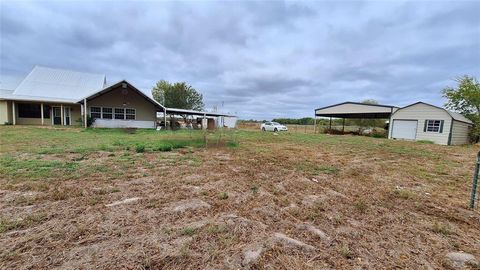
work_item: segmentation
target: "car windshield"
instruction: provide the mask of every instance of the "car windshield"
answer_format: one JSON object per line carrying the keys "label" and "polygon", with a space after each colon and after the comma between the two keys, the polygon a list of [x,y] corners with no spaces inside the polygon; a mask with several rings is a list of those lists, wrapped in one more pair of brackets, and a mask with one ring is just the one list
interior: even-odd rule
{"label": "car windshield", "polygon": [[272,125],[280,125],[280,124],[276,122],[272,122]]}

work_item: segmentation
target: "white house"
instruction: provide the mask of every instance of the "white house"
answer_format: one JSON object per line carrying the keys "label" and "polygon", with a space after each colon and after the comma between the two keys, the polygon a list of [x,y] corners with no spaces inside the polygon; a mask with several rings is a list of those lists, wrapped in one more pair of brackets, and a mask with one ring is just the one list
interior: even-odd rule
{"label": "white house", "polygon": [[469,133],[474,124],[471,121],[458,113],[449,111],[443,108],[432,105],[422,102],[418,102],[396,110],[390,116],[389,135],[389,139],[418,140],[428,140],[438,144],[449,145],[459,145],[469,143]]}

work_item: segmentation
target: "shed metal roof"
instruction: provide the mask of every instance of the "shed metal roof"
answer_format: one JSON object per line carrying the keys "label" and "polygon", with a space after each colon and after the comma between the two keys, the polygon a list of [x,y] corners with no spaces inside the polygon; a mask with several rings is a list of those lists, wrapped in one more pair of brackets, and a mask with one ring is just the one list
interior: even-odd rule
{"label": "shed metal roof", "polygon": [[35,66],[32,70],[17,87],[12,94],[12,96],[20,96],[26,99],[39,100],[39,98],[46,100],[65,100],[74,101],[95,90],[103,89],[106,82],[106,76],[103,74],[97,74],[80,72],[39,66]]}
{"label": "shed metal roof", "polygon": [[418,104],[422,104],[443,110],[447,112],[453,119],[457,121],[462,122],[469,124],[473,124],[473,122],[461,114],[457,112],[450,111],[442,107],[441,107],[424,102],[419,101],[419,102],[414,103],[406,106],[399,109],[400,110],[413,106]]}

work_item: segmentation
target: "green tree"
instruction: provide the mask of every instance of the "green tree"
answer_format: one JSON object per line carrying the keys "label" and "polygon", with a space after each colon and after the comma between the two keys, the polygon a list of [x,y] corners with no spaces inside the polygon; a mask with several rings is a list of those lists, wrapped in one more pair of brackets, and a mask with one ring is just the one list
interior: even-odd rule
{"label": "green tree", "polygon": [[173,84],[168,82],[169,81],[161,80],[160,79],[152,89],[152,94],[153,98],[166,107],[193,110],[203,110],[204,108],[203,98],[202,94],[192,87],[184,82],[178,82]]}
{"label": "green tree", "polygon": [[[385,120],[383,119],[352,119],[347,122],[349,125],[353,125],[358,126],[363,129],[363,128],[367,128],[372,127],[372,128],[379,127],[384,127],[385,125]],[[371,104],[375,105],[379,103],[376,100],[372,99],[366,99],[361,102],[361,103],[366,104]]]}
{"label": "green tree", "polygon": [[471,135],[474,140],[478,142],[478,138],[480,137],[480,84],[476,78],[469,76],[465,75],[465,76],[457,78],[456,81],[458,84],[456,88],[451,87],[447,87],[442,90],[443,96],[448,100],[445,104],[445,108],[459,112],[474,123],[474,127],[471,132]]}

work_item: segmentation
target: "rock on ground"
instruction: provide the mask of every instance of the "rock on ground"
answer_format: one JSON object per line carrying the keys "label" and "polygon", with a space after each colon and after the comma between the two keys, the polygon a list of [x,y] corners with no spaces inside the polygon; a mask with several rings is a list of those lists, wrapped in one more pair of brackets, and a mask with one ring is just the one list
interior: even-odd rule
{"label": "rock on ground", "polygon": [[169,208],[171,211],[176,212],[183,212],[189,210],[194,210],[204,208],[211,208],[211,205],[199,199],[192,199],[190,200],[185,200],[173,203]]}
{"label": "rock on ground", "polygon": [[467,264],[469,264],[479,266],[479,263],[473,255],[468,253],[460,252],[451,252],[447,254],[446,253],[446,258],[449,260],[453,267],[462,268]]}
{"label": "rock on ground", "polygon": [[294,248],[302,249],[306,251],[311,251],[315,250],[315,247],[312,246],[295,239],[289,237],[281,233],[275,233],[272,240],[277,243],[281,243],[287,246]]}
{"label": "rock on ground", "polygon": [[326,234],[326,233],[312,225],[307,223],[306,223],[296,226],[300,229],[305,230],[315,235],[321,239],[325,241],[327,241],[330,239]]}
{"label": "rock on ground", "polygon": [[249,246],[244,249],[243,254],[242,266],[250,266],[256,264],[261,256],[265,250],[264,245],[256,243],[258,244],[253,244]]}
{"label": "rock on ground", "polygon": [[108,204],[106,204],[107,207],[111,207],[119,205],[126,204],[130,203],[135,202],[141,199],[140,197],[132,197],[134,198],[123,199],[125,200],[118,201]]}

